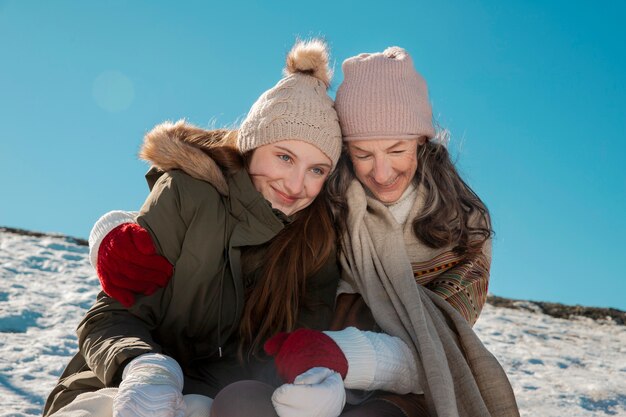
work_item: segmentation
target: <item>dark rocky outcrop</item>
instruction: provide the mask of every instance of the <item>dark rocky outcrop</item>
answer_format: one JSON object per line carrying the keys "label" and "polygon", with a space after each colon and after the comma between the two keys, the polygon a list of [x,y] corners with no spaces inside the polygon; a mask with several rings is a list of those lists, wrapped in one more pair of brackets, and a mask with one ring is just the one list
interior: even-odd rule
{"label": "dark rocky outcrop", "polygon": [[597,321],[606,321],[610,320],[620,325],[626,325],[626,312],[613,308],[588,307],[579,305],[566,305],[558,303],[518,300],[489,295],[487,301],[490,304],[496,307],[502,307],[516,309],[522,309],[545,314],[558,318],[569,319],[576,316],[580,316],[590,318]]}
{"label": "dark rocky outcrop", "polygon": [[7,227],[0,226],[0,232],[4,232],[22,235],[24,236],[41,237],[56,237],[61,238],[78,245],[84,246],[88,246],[88,241],[85,239],[73,237],[61,234],[40,232],[33,231],[22,229],[17,228]]}

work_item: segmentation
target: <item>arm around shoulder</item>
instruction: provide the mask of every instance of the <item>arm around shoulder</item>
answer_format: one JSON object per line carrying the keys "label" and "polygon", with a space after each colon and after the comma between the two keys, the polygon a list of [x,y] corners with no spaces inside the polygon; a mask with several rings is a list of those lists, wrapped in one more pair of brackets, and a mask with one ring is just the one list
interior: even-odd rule
{"label": "arm around shoulder", "polygon": [[427,288],[436,293],[443,298],[459,312],[472,325],[476,322],[486,301],[488,292],[491,260],[491,239],[487,239],[477,253],[468,254],[460,263],[442,273],[427,284]]}

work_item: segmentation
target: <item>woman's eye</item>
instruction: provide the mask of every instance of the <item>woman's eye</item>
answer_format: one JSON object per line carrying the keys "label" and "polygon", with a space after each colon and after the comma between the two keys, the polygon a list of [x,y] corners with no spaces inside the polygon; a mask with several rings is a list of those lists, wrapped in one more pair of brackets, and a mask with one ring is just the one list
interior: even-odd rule
{"label": "woman's eye", "polygon": [[362,160],[366,159],[370,156],[368,155],[355,155],[355,158]]}
{"label": "woman's eye", "polygon": [[325,171],[323,169],[319,168],[313,168],[312,171],[315,174],[320,176],[324,175]]}
{"label": "woman's eye", "polygon": [[291,159],[292,158],[288,155],[284,154],[281,154],[277,156],[282,160],[286,162],[289,162]]}

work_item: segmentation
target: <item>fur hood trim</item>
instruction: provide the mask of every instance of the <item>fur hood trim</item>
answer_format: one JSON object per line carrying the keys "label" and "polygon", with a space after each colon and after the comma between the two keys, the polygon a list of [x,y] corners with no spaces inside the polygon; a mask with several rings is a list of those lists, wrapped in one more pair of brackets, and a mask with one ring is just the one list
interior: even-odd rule
{"label": "fur hood trim", "polygon": [[178,169],[197,179],[208,182],[214,186],[221,195],[228,195],[228,185],[223,172],[217,164],[204,150],[208,149],[210,143],[215,141],[219,136],[224,134],[224,130],[205,130],[186,123],[182,120],[175,123],[165,122],[154,127],[150,132],[145,135],[143,144],[139,153],[139,157],[161,170],[166,171]]}

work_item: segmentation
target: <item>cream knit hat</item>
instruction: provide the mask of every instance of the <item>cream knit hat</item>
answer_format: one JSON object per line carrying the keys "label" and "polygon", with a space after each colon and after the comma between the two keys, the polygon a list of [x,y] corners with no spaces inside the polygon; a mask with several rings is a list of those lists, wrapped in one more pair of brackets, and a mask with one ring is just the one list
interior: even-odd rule
{"label": "cream knit hat", "polygon": [[406,139],[431,138],[435,135],[426,82],[414,68],[412,60],[408,53],[400,47],[390,47],[381,53],[366,53],[346,59],[342,65],[344,79],[337,91],[335,103],[341,126],[344,141],[371,139]]}
{"label": "cream knit hat", "polygon": [[251,108],[239,131],[237,144],[240,151],[245,152],[261,146],[284,140],[300,140],[314,145],[330,158],[334,169],[341,152],[341,132],[333,101],[328,95],[327,91],[332,73],[328,66],[328,54],[326,44],[317,38],[306,42],[298,41],[288,54],[283,78],[272,88],[263,93]]}

